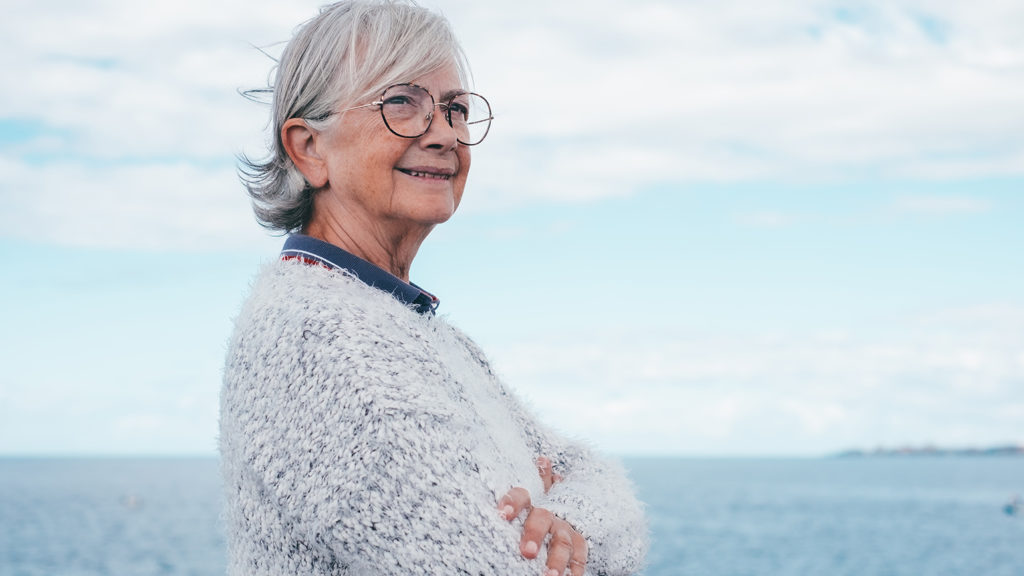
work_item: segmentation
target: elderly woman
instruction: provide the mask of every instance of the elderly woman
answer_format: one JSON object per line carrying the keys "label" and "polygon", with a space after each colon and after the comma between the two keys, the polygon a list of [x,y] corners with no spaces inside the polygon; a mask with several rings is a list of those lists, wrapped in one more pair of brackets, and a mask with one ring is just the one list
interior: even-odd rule
{"label": "elderly woman", "polygon": [[418,249],[433,227],[449,219],[460,203],[471,164],[471,147],[482,142],[492,122],[488,100],[467,90],[467,66],[445,19],[410,3],[347,1],[328,6],[296,32],[280,59],[273,88],[274,149],[266,163],[249,163],[245,175],[258,219],[268,227],[290,233],[280,258],[261,271],[238,318],[227,356],[222,401],[220,446],[225,484],[230,574],[242,576],[452,574],[497,576],[628,575],[640,569],[647,548],[644,515],[620,467],[563,438],[537,422],[496,376],[485,356],[469,338],[434,314],[439,299],[409,281],[409,270]]}

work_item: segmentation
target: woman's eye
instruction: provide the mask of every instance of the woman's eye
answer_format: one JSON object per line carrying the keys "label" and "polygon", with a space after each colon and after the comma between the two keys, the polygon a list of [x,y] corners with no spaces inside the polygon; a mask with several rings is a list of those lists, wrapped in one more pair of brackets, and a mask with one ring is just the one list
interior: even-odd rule
{"label": "woman's eye", "polygon": [[396,95],[394,96],[389,96],[383,103],[388,106],[410,106],[415,104],[410,97],[405,95]]}
{"label": "woman's eye", "polygon": [[452,101],[448,106],[450,113],[453,117],[457,117],[462,120],[466,120],[468,118],[469,112],[468,106],[466,104],[456,101]]}

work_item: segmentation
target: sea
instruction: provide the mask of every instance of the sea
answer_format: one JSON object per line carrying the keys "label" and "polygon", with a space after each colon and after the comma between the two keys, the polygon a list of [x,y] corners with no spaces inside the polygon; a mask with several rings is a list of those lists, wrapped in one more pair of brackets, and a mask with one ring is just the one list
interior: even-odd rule
{"label": "sea", "polygon": [[[1024,503],[1015,512],[1014,497],[1024,494],[1024,457],[873,457],[869,458],[760,459],[629,458],[624,461],[647,508],[653,543],[645,576],[833,576],[1024,576]],[[0,576],[213,576],[225,573],[225,543],[220,516],[221,505],[218,464],[213,458],[72,458],[0,458]]]}

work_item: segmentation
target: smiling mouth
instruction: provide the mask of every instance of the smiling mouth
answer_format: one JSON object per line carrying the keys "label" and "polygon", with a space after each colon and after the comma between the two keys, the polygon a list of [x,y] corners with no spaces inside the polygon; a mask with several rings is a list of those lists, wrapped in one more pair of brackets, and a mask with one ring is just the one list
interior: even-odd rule
{"label": "smiling mouth", "polygon": [[438,180],[450,180],[452,176],[452,173],[438,172],[433,172],[418,170],[413,170],[397,168],[397,170],[410,176]]}

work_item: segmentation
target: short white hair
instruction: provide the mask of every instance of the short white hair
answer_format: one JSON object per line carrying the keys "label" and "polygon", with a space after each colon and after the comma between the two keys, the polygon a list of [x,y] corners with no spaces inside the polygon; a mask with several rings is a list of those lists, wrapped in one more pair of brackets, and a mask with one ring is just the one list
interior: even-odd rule
{"label": "short white hair", "polygon": [[284,148],[281,136],[282,125],[291,118],[303,118],[313,130],[323,130],[336,117],[332,115],[338,109],[363,104],[378,96],[390,85],[410,81],[452,64],[456,67],[463,87],[467,87],[469,72],[465,56],[446,18],[419,6],[413,0],[344,0],[322,7],[319,15],[299,26],[279,59],[272,87],[248,92],[272,92],[272,146],[266,160],[254,160],[241,155],[239,173],[250,195],[257,220],[266,228],[287,233],[301,230],[312,218],[314,190],[293,163]]}

